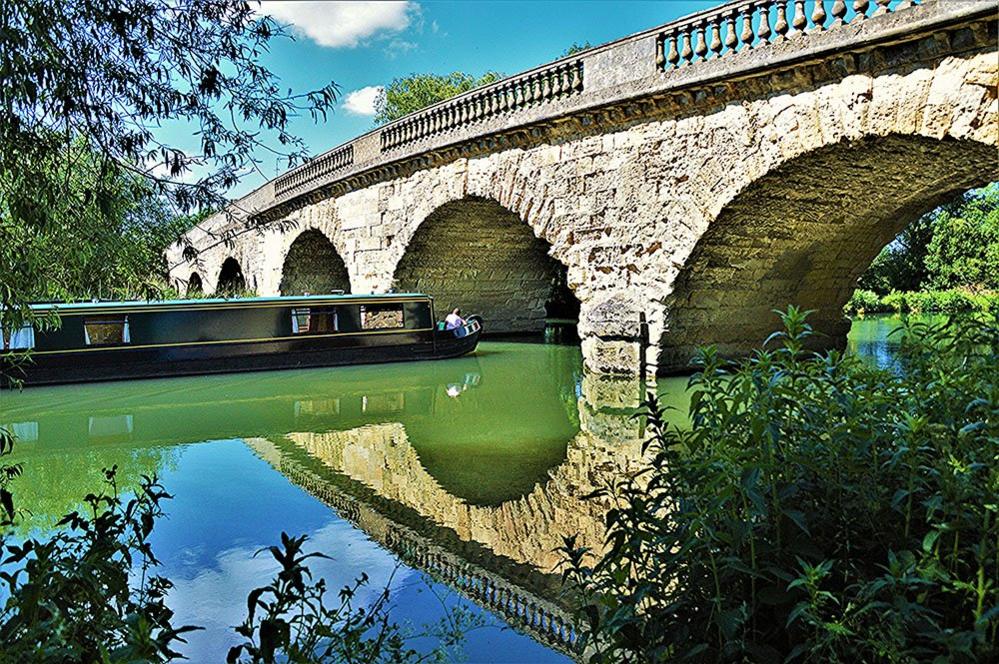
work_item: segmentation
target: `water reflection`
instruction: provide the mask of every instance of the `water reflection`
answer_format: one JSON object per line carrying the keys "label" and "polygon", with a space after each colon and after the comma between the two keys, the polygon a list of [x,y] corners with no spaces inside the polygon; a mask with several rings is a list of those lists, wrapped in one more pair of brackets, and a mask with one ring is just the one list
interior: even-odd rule
{"label": "water reflection", "polygon": [[[31,389],[19,394],[4,394],[0,422],[10,423],[22,441],[16,452],[27,473],[14,487],[20,503],[33,513],[27,528],[47,529],[100,485],[102,468],[118,465],[122,485],[135,485],[143,474],[158,473],[176,498],[168,506],[169,518],[156,528],[156,548],[176,586],[171,601],[182,619],[210,627],[195,636],[189,654],[200,660],[220,659],[249,589],[267,577],[268,569],[251,553],[277,540],[281,531],[310,533],[317,548],[335,557],[319,571],[334,585],[365,571],[382,583],[399,559],[408,565],[394,582],[399,597],[394,618],[420,623],[440,613],[439,601],[412,589],[421,573],[448,586],[552,648],[568,652],[573,642],[554,572],[563,536],[576,535],[579,543],[599,551],[603,540],[602,522],[608,503],[582,497],[638,467],[645,433],[643,419],[632,417],[646,391],[656,392],[678,422],[686,418],[685,378],[648,383],[583,375],[578,348],[493,342],[483,344],[476,356],[445,362],[282,372]],[[468,653],[472,660],[538,661],[558,656],[506,631],[498,636],[472,636]],[[850,347],[879,363],[890,362],[893,350],[886,335],[895,322],[872,320],[854,328]]]}
{"label": "water reflection", "polygon": [[[518,579],[540,579],[529,557],[543,548],[537,542],[515,549],[516,538],[530,542],[532,510],[543,509],[551,472],[565,464],[569,444],[578,446],[580,373],[578,350],[561,347],[486,344],[480,356],[452,362],[230,376],[35,389],[5,395],[0,422],[16,423],[27,434],[16,455],[28,472],[15,488],[19,503],[33,514],[25,529],[47,529],[100,485],[101,468],[117,465],[122,484],[136,484],[142,474],[159,473],[176,499],[167,506],[169,518],[156,529],[157,549],[176,585],[172,601],[182,619],[210,627],[192,643],[194,658],[215,659],[248,589],[263,580],[261,563],[249,561],[253,551],[276,540],[280,530],[311,533],[313,540],[338,562],[332,570],[319,570],[333,581],[402,559],[477,600],[480,605],[523,625],[526,632],[570,638],[553,602],[520,587]],[[478,634],[471,639],[482,651],[521,652],[531,660],[545,659],[544,652],[512,641],[507,631],[500,649]],[[416,625],[434,615],[436,600],[405,589],[402,596]],[[544,579],[526,586],[551,590]],[[230,602],[236,609],[223,612],[218,603]]]}

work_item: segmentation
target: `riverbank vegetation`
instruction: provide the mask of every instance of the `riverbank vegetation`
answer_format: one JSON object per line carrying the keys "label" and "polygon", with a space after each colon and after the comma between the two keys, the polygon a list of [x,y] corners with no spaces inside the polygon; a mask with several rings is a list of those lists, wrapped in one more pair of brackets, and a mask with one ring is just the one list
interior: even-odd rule
{"label": "riverbank vegetation", "polygon": [[859,280],[857,289],[846,306],[847,315],[861,315],[873,313],[952,313],[960,311],[982,311],[999,304],[999,182],[968,192],[917,220],[901,233],[895,241],[883,250]]}
{"label": "riverbank vegetation", "polygon": [[995,661],[999,654],[999,379],[999,317],[994,312],[932,325],[910,323],[901,331],[901,371],[880,370],[839,352],[817,355],[802,352],[811,331],[805,313],[792,309],[783,314],[784,330],[771,336],[766,349],[733,367],[709,347],[699,352],[700,371],[689,380],[691,427],[668,425],[655,398],[648,402],[650,462],[639,475],[620,479],[599,492],[617,500],[606,518],[608,551],[593,564],[571,539],[566,542],[567,576],[584,598],[580,614],[588,662],[657,661]]}

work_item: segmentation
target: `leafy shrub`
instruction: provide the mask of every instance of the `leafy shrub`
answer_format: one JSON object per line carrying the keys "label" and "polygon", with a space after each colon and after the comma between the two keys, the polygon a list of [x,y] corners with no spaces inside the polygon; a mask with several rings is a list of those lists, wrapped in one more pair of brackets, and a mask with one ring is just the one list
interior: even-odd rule
{"label": "leafy shrub", "polygon": [[[148,543],[155,519],[162,514],[160,502],[169,497],[155,478],[146,478],[136,495],[126,501],[119,494],[114,469],[105,471],[106,491],[84,498],[90,513],[73,512],[62,519],[59,532],[50,539],[29,538],[21,543],[8,543],[0,535],[0,590],[9,597],[0,611],[0,639],[3,661],[62,662],[166,661],[179,655],[173,648],[192,627],[173,627],[173,614],[164,601],[171,584],[166,578],[148,574],[158,563]],[[138,584],[134,584],[132,572],[137,570]]]}
{"label": "leafy shrub", "polygon": [[889,311],[882,301],[882,298],[872,291],[859,288],[852,293],[850,299],[844,309],[848,315],[857,315],[862,316],[866,314],[883,313]]}
{"label": "leafy shrub", "polygon": [[582,593],[581,620],[588,662],[723,661],[998,661],[999,614],[999,376],[999,316],[985,315],[939,325],[909,324],[902,336],[903,373],[878,370],[840,353],[805,355],[802,349],[812,332],[804,314],[792,308],[782,315],[785,330],[770,337],[777,344],[734,366],[724,364],[712,347],[699,351],[700,371],[690,379],[690,427],[668,426],[654,397],[646,405],[651,432],[648,468],[599,491],[615,496],[618,505],[606,515],[608,550],[592,565],[571,538],[565,542],[566,576]]}
{"label": "leafy shrub", "polygon": [[234,629],[246,640],[228,650],[227,663],[285,661],[306,663],[345,662],[412,664],[429,660],[446,661],[450,649],[460,645],[466,632],[477,620],[465,611],[454,611],[434,630],[426,635],[437,638],[440,645],[433,652],[421,653],[408,646],[406,636],[399,626],[388,619],[389,593],[387,587],[371,605],[359,608],[352,606],[356,593],[368,580],[364,575],[351,586],[340,589],[337,602],[330,606],[326,602],[327,589],[324,580],[313,581],[306,560],[326,555],[304,552],[302,548],[307,536],[291,537],[282,532],[281,547],[269,547],[269,552],[282,567],[278,575],[269,585],[252,590],[247,599],[248,615],[243,624]]}
{"label": "leafy shrub", "polygon": [[999,305],[999,293],[992,291],[982,291],[978,292],[965,288],[958,288],[944,291],[922,291],[906,292],[894,291],[880,298],[875,292],[859,289],[854,292],[844,309],[847,315],[859,316],[876,313],[931,313],[954,314],[972,312],[986,312]]}

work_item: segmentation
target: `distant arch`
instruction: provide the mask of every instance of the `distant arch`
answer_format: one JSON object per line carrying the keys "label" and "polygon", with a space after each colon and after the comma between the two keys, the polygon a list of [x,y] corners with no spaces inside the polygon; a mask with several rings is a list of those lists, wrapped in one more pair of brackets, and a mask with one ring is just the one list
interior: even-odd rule
{"label": "distant arch", "polygon": [[198,295],[202,294],[204,289],[202,280],[200,276],[197,272],[192,272],[187,282],[186,295]]}
{"label": "distant arch", "polygon": [[421,221],[395,270],[394,283],[398,290],[424,292],[434,296],[439,318],[455,306],[460,307],[465,314],[478,313],[484,316],[488,333],[539,332],[544,330],[546,317],[552,313],[568,315],[578,314],[578,302],[567,285],[564,266],[549,255],[549,244],[535,236],[528,224],[513,212],[491,199],[471,196],[443,204]]}
{"label": "distant arch", "polygon": [[220,270],[216,289],[216,293],[222,295],[234,295],[246,291],[246,282],[242,268],[237,260],[232,257],[228,257],[223,263]]}
{"label": "distant arch", "polygon": [[299,234],[292,243],[284,260],[282,268],[282,276],[279,288],[281,295],[325,294],[340,290],[349,294],[351,290],[348,270],[344,261],[332,243],[320,230],[308,229]]}
{"label": "distant arch", "polygon": [[812,339],[817,347],[843,346],[850,324],[842,312],[860,277],[881,250],[917,218],[964,191],[984,185],[995,175],[996,148],[980,142],[898,135],[839,142],[813,150],[791,160],[753,181],[729,202],[701,236],[679,274],[666,300],[666,328],[660,346],[660,367],[668,371],[688,367],[697,346],[713,342],[723,354],[738,356],[759,345],[780,324],[773,311],[793,304],[814,311],[809,321],[820,334]]}

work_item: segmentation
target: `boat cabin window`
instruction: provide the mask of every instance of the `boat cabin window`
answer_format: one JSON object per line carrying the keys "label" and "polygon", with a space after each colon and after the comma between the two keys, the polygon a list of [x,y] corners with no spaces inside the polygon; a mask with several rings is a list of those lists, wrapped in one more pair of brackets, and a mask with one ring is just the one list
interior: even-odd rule
{"label": "boat cabin window", "polygon": [[377,305],[361,305],[361,326],[363,330],[397,329],[402,328],[404,324],[403,309],[402,305],[393,304]]}
{"label": "boat cabin window", "polygon": [[128,316],[122,317],[111,317],[89,318],[84,319],[85,342],[87,346],[108,346],[130,344],[130,338]]}
{"label": "boat cabin window", "polygon": [[339,330],[339,324],[337,311],[335,307],[322,307],[320,308],[296,308],[292,310],[292,328],[293,334],[318,334],[335,332]]}
{"label": "boat cabin window", "polygon": [[18,330],[12,332],[5,330],[0,335],[2,338],[2,350],[25,350],[34,348],[35,342],[34,327],[30,324],[25,324]]}

